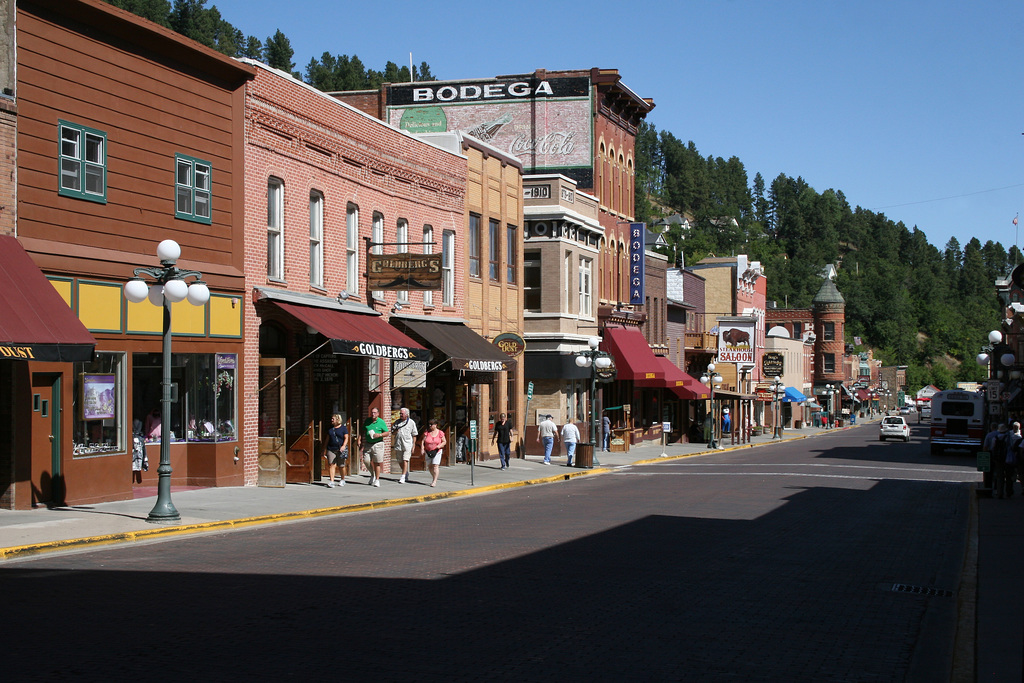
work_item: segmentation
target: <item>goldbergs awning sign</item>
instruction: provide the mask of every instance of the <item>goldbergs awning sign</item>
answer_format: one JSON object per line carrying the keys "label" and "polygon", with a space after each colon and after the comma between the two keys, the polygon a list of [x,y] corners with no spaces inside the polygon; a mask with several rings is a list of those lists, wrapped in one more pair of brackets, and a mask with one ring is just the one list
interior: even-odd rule
{"label": "goldbergs awning sign", "polygon": [[429,361],[431,355],[429,350],[423,349],[418,349],[390,344],[362,341],[331,339],[332,352],[338,354],[408,361]]}
{"label": "goldbergs awning sign", "polygon": [[386,255],[371,254],[367,255],[368,281],[368,289],[380,291],[409,290],[440,290],[442,285],[442,254],[423,254],[399,253]]}

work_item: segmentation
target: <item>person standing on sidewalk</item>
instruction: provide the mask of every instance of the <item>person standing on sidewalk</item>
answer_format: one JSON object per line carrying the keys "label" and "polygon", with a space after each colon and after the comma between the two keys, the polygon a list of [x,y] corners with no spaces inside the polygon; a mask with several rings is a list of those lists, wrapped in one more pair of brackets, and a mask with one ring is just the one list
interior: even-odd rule
{"label": "person standing on sidewalk", "polygon": [[369,484],[376,487],[380,487],[380,477],[383,471],[383,465],[385,454],[384,438],[388,430],[386,422],[381,418],[378,407],[372,407],[370,413],[370,417],[364,420],[361,432],[363,461],[370,473],[370,480]]}
{"label": "person standing on sidewalk", "polygon": [[563,426],[561,432],[561,437],[565,447],[567,459],[566,467],[571,467],[576,447],[580,437],[580,433],[576,425],[571,421],[567,421]]}
{"label": "person standing on sidewalk", "polygon": [[431,488],[436,486],[439,473],[439,468],[444,448],[446,444],[446,438],[444,432],[438,428],[438,424],[436,419],[431,418],[428,422],[428,427],[423,436],[421,444],[421,448],[430,473],[433,479],[430,484]]}
{"label": "person standing on sidewalk", "polygon": [[[1014,421],[1012,424],[1008,439],[1006,458],[1006,495],[1008,498],[1013,496],[1014,486],[1018,473],[1022,468],[1021,455],[1019,449],[1022,443],[1022,439],[1021,426],[1020,422]],[[1024,489],[1022,489],[1022,495],[1024,495]]]}
{"label": "person standing on sidewalk", "polygon": [[344,467],[348,457],[349,447],[349,430],[343,423],[342,416],[336,412],[331,419],[331,426],[328,430],[328,435],[326,449],[328,464],[329,477],[327,485],[332,488],[334,487],[334,477],[336,470],[341,469],[341,478],[338,486],[345,486]]}
{"label": "person standing on sidewalk", "polygon": [[512,439],[515,431],[512,423],[508,421],[506,413],[501,413],[498,421],[494,426],[492,437],[492,445],[496,442],[501,465],[500,469],[505,470],[510,466],[510,456]]}
{"label": "person standing on sidewalk", "polygon": [[558,437],[556,424],[552,420],[550,415],[545,415],[543,421],[538,424],[538,431],[537,442],[543,444],[544,452],[544,456],[543,465],[551,465],[551,455],[554,444]]}
{"label": "person standing on sidewalk", "polygon": [[396,454],[400,459],[402,464],[402,473],[397,483],[406,483],[408,479],[411,456],[415,443],[415,438],[418,432],[415,422],[411,419],[408,408],[404,407],[400,409],[400,419],[394,423],[391,427],[393,447]]}
{"label": "person standing on sidewalk", "polygon": [[1002,498],[1006,487],[1007,469],[1006,460],[1009,437],[1007,427],[1005,423],[998,424],[992,423],[992,430],[984,439],[983,449],[990,454],[990,464],[992,479],[992,495],[996,498]]}
{"label": "person standing on sidewalk", "polygon": [[603,448],[604,452],[610,452],[611,430],[611,424],[610,417],[606,414],[602,417]]}

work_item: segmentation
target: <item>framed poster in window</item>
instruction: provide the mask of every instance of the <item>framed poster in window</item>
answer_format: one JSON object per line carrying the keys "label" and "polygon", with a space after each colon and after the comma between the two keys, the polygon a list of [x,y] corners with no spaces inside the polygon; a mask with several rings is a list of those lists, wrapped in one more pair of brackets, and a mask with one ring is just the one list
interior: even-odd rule
{"label": "framed poster in window", "polygon": [[82,420],[92,420],[111,419],[116,416],[116,374],[83,374]]}

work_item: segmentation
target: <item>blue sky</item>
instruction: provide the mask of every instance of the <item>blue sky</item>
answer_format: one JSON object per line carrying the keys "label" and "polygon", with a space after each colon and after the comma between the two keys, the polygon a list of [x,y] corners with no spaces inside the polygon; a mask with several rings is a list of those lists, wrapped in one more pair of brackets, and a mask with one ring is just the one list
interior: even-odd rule
{"label": "blue sky", "polygon": [[[1019,245],[1012,219],[1024,210],[1024,58],[1024,1],[986,0],[977,3],[913,0],[838,2],[826,0],[681,0],[627,4],[602,0],[509,4],[456,1],[428,3],[397,0],[384,4],[307,0],[206,0],[240,31],[264,39],[279,29],[290,39],[298,72],[325,52],[358,56],[368,68],[382,69],[388,60],[404,65],[426,61],[439,79],[477,78],[531,72],[535,69],[617,68],[627,86],[658,105],[647,119],[657,127],[694,144],[704,156],[739,157],[751,181],[759,171],[768,183],[778,175],[801,176],[818,191],[841,189],[851,204],[878,211],[912,228],[917,225],[940,250],[953,235],[964,245],[971,237]],[[620,15],[621,7],[635,7],[633,14]]]}

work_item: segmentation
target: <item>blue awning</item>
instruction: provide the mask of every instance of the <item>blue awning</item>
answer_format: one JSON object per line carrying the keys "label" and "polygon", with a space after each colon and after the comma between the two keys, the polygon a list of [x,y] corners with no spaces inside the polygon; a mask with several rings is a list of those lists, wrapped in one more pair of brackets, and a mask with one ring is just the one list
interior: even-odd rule
{"label": "blue awning", "polygon": [[807,400],[807,397],[793,387],[786,387],[785,391],[785,395],[782,400],[785,402],[802,402]]}

